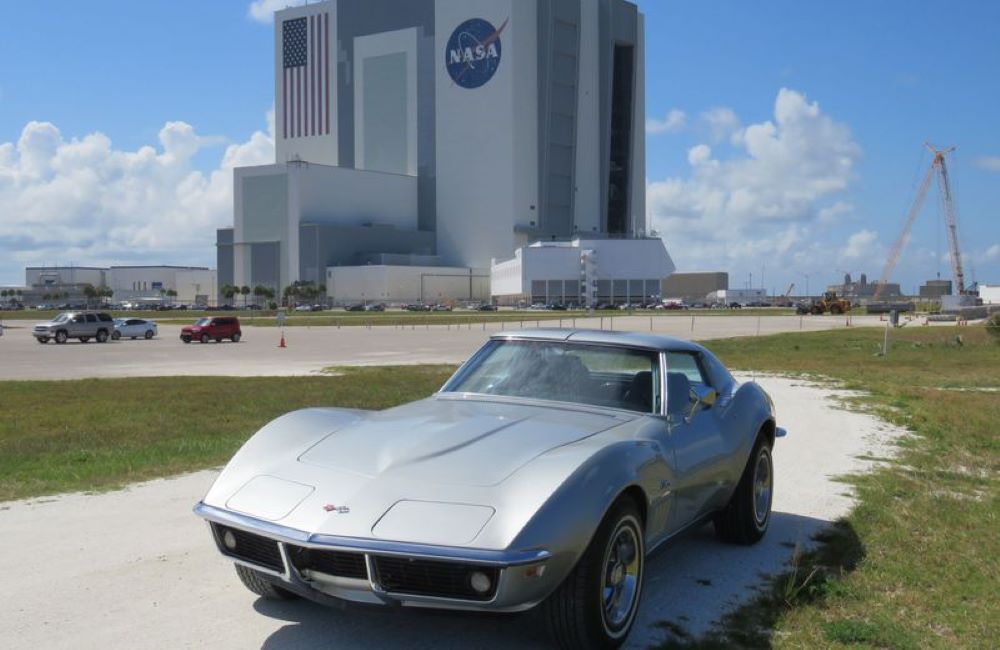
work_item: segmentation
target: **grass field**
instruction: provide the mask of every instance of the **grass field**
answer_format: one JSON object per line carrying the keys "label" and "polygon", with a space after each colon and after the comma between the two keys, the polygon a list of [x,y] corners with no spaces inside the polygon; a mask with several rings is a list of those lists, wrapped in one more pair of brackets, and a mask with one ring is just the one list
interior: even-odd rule
{"label": "grass field", "polygon": [[918,328],[893,331],[888,357],[877,356],[883,332],[871,329],[727,340],[709,344],[732,368],[826,376],[868,394],[853,401],[852,407],[868,410],[915,433],[903,443],[898,459],[883,469],[850,480],[861,501],[851,514],[823,536],[819,550],[798,558],[795,570],[776,579],[758,601],[730,616],[720,634],[694,642],[681,636],[663,647],[697,648],[744,647],[813,648],[995,648],[1000,638],[1000,369],[1000,346],[986,335],[984,328]]}
{"label": "grass field", "polygon": [[338,376],[302,378],[214,378],[210,377],[110,379],[60,382],[0,381],[0,501],[78,490],[96,490],[223,464],[252,433],[269,420],[294,409],[313,406],[338,406],[354,408],[382,409],[429,395],[440,387],[454,369],[448,366],[347,368]]}

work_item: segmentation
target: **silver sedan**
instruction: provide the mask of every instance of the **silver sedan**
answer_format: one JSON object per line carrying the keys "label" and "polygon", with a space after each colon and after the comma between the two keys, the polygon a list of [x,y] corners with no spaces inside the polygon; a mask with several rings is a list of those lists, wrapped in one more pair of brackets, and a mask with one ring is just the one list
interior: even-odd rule
{"label": "silver sedan", "polygon": [[738,383],[711,352],[699,345],[676,339],[635,334],[571,330],[535,330],[494,336],[432,397],[382,412],[316,408],[290,413],[263,427],[232,459],[195,512],[207,520],[217,549],[234,563],[244,586],[266,598],[305,597],[328,605],[341,601],[479,611],[516,612],[542,606],[557,644],[566,648],[614,648],[626,640],[640,602],[647,554],[667,540],[710,520],[723,541],[752,545],[766,533],[770,519],[773,483],[771,448],[784,431],[777,426],[771,398],[755,383]]}
{"label": "silver sedan", "polygon": [[153,321],[135,318],[121,318],[114,321],[114,331],[112,334],[112,340],[118,340],[122,338],[129,338],[134,340],[140,338],[148,340],[154,338],[158,333],[157,324]]}

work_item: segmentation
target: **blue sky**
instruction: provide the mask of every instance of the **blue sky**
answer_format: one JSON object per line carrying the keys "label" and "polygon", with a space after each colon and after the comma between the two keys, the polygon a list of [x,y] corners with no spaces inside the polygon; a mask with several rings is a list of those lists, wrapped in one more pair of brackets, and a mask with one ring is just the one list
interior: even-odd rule
{"label": "blue sky", "polygon": [[[647,111],[653,127],[647,146],[651,220],[683,270],[730,270],[733,287],[764,275],[767,289],[808,282],[813,291],[847,271],[878,276],[924,168],[931,162],[922,141],[959,147],[951,160],[967,276],[1000,283],[1000,38],[1000,2],[684,2],[639,0],[647,19]],[[161,262],[214,264],[213,227],[231,222],[230,167],[268,160],[268,113],[273,101],[271,26],[250,16],[250,0],[84,3],[62,0],[48,3],[0,3],[0,55],[7,64],[0,71],[0,285],[22,282],[24,264]],[[933,188],[896,275],[907,290],[938,272],[951,277]]]}

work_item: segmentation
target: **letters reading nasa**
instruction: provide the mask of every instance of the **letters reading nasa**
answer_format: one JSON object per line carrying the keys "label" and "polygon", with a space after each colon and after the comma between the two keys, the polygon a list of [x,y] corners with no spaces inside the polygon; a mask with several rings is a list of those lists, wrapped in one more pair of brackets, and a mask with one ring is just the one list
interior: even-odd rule
{"label": "letters reading nasa", "polygon": [[474,18],[462,23],[453,33],[449,39],[445,55],[447,71],[456,85],[469,89],[479,88],[491,80],[499,67],[502,56],[501,35],[507,26],[509,18],[497,29],[489,22],[480,18]]}

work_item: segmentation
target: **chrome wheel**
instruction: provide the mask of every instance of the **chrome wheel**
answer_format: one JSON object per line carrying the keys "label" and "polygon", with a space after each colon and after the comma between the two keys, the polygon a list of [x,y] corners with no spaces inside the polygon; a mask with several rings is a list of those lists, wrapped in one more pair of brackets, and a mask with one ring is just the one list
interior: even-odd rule
{"label": "chrome wheel", "polygon": [[765,446],[761,448],[757,458],[754,471],[753,490],[754,518],[758,527],[762,528],[766,525],[771,508],[773,481],[773,473],[769,449]]}
{"label": "chrome wheel", "polygon": [[637,534],[637,530],[630,519],[624,519],[619,525],[606,549],[603,566],[602,604],[605,624],[612,635],[626,628],[633,615],[641,582],[642,549]]}

